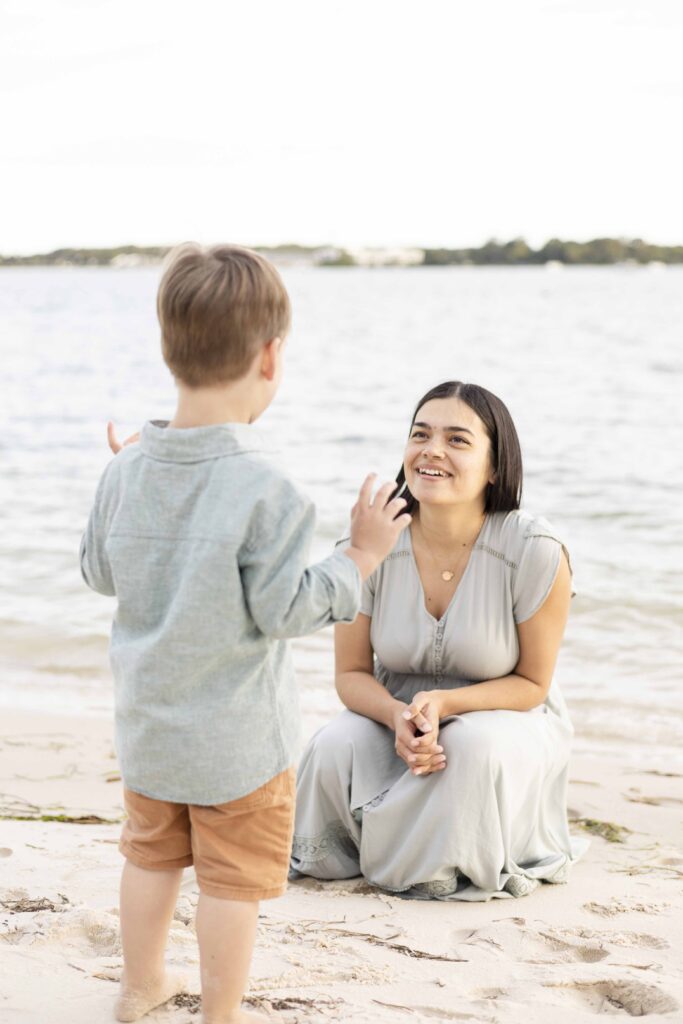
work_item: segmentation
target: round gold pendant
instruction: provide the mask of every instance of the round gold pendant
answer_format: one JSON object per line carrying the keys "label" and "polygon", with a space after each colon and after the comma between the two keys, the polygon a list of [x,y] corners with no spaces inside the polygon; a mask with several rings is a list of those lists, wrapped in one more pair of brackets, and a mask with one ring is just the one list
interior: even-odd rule
{"label": "round gold pendant", "polygon": [[454,576],[454,572],[447,570],[441,571],[441,577],[444,581],[448,582],[452,580]]}

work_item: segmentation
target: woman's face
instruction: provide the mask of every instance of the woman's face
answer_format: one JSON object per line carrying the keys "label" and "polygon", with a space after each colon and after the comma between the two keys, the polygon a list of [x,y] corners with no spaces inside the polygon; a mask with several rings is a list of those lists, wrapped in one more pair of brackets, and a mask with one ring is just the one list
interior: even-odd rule
{"label": "woman's face", "polygon": [[467,404],[457,397],[430,400],[418,410],[404,454],[404,471],[409,491],[422,504],[447,504],[478,503],[483,507],[487,485],[493,482],[494,476],[490,462],[490,442],[482,420]]}

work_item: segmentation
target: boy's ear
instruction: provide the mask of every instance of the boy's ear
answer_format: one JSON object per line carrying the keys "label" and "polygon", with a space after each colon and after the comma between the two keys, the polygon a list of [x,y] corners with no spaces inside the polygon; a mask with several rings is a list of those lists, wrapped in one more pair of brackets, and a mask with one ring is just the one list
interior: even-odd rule
{"label": "boy's ear", "polygon": [[275,376],[277,368],[277,356],[283,340],[279,337],[275,337],[263,345],[261,363],[261,373],[268,381],[272,381]]}

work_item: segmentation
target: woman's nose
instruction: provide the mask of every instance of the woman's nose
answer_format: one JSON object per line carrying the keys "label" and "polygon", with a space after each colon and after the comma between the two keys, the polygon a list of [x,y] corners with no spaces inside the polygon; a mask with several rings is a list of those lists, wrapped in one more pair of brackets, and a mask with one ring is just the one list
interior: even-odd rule
{"label": "woman's nose", "polygon": [[443,457],[443,445],[438,439],[432,438],[423,450],[426,457],[440,458]]}

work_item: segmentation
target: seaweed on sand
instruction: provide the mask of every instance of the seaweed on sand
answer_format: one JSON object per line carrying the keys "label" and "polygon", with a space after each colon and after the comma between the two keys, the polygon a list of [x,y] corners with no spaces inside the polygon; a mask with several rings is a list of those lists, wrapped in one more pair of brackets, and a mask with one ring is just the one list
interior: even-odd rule
{"label": "seaweed on sand", "polygon": [[599,836],[612,843],[625,843],[625,835],[632,834],[631,830],[625,826],[610,822],[603,821],[595,819],[582,817],[575,817],[570,819],[571,823],[577,825],[586,831]]}

